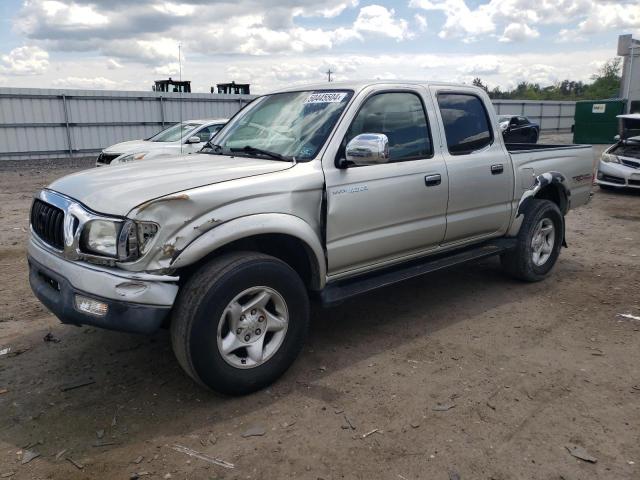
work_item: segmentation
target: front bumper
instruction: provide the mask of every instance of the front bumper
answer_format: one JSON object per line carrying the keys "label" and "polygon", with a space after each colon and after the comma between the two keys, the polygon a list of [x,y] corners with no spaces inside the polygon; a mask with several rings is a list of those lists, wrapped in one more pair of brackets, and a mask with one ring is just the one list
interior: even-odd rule
{"label": "front bumper", "polygon": [[640,189],[640,169],[631,168],[624,165],[610,162],[604,162],[600,160],[598,167],[597,177],[597,183],[600,184],[613,187],[626,188],[633,188]]}
{"label": "front bumper", "polygon": [[[136,333],[149,334],[157,330],[168,316],[178,291],[178,286],[174,282],[149,280],[150,275],[138,275],[123,272],[111,273],[105,269],[63,259],[45,250],[31,239],[28,246],[29,278],[31,287],[36,297],[65,324],[89,325],[112,330]],[[76,294],[99,301],[107,305],[107,312],[102,316],[93,315],[78,310],[75,305]],[[158,276],[163,279],[171,278]]]}

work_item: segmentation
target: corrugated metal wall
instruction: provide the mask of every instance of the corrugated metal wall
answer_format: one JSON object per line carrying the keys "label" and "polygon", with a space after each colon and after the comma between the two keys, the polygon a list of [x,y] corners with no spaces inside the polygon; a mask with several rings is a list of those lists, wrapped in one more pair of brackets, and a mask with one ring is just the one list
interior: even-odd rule
{"label": "corrugated metal wall", "polygon": [[91,155],[108,146],[122,141],[148,137],[165,127],[180,120],[211,118],[229,118],[254,97],[248,95],[196,94],[183,94],[181,99],[180,93],[36,89],[0,88],[0,160],[75,157]]}
{"label": "corrugated metal wall", "polygon": [[[92,155],[106,147],[123,141],[148,137],[167,126],[180,120],[207,118],[229,118],[254,97],[246,95],[183,94],[181,101],[178,93],[2,88],[1,88],[0,89],[0,160],[76,157]],[[527,115],[531,120],[539,123],[543,131],[569,131],[573,123],[576,102],[493,100],[497,114]]]}
{"label": "corrugated metal wall", "polygon": [[540,125],[542,131],[570,132],[574,122],[575,106],[576,102],[572,101],[532,101],[510,100],[492,100],[497,114],[502,115],[520,115],[528,117],[530,120]]}

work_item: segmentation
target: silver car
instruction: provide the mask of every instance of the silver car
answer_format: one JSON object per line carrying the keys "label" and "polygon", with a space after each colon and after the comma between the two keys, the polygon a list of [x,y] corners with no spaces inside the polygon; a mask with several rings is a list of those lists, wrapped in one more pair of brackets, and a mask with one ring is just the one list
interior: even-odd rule
{"label": "silver car", "polygon": [[602,189],[626,188],[640,189],[640,113],[617,116],[621,121],[621,133],[619,141],[604,152],[599,163],[597,175],[597,182]]}

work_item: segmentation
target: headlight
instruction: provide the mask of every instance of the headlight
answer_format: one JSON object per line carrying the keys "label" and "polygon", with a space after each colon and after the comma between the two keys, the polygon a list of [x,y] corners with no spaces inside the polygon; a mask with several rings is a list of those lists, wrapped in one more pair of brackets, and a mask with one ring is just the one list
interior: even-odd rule
{"label": "headlight", "polygon": [[116,222],[108,220],[97,219],[89,221],[85,226],[82,235],[82,248],[91,253],[113,257],[117,257],[117,241],[120,228],[120,222]]}
{"label": "headlight", "polygon": [[603,162],[608,163],[620,163],[620,162],[617,156],[606,153],[603,153],[603,154],[601,158]]}
{"label": "headlight", "polygon": [[136,222],[131,220],[119,221],[97,219],[90,221],[86,224],[82,233],[81,249],[88,253],[115,258],[121,261],[131,261],[135,260],[148,251],[150,245],[158,230],[158,225],[152,222]]}
{"label": "headlight", "polygon": [[126,163],[137,160],[143,160],[148,153],[149,152],[138,152],[136,153],[128,154],[117,158],[111,163],[114,164],[121,164]]}

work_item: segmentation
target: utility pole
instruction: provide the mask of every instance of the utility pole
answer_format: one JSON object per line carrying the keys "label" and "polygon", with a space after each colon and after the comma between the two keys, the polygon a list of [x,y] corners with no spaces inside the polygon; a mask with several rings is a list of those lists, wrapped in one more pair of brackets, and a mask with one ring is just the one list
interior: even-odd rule
{"label": "utility pole", "polygon": [[328,82],[331,82],[332,81],[331,76],[332,72],[333,73],[330,69],[330,67],[327,72],[326,72],[328,76]]}

